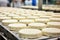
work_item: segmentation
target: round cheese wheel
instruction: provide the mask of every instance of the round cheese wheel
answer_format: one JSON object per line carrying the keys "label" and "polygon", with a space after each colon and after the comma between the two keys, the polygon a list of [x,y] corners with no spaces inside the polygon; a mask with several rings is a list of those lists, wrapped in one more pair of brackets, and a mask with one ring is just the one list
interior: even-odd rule
{"label": "round cheese wheel", "polygon": [[20,23],[12,23],[14,24],[10,24],[8,25],[10,30],[15,31],[19,31],[21,29],[27,28],[26,24]]}
{"label": "round cheese wheel", "polygon": [[53,12],[46,12],[45,14],[48,16],[52,16]]}
{"label": "round cheese wheel", "polygon": [[20,15],[12,14],[7,15],[11,17],[16,17]]}
{"label": "round cheese wheel", "polygon": [[49,22],[47,23],[48,27],[56,28],[60,28],[60,22]]}
{"label": "round cheese wheel", "polygon": [[30,23],[28,26],[31,28],[37,29],[41,29],[46,28],[46,24],[42,23]]}
{"label": "round cheese wheel", "polygon": [[6,15],[4,15],[0,14],[0,17],[6,17]]}
{"label": "round cheese wheel", "polygon": [[40,19],[35,19],[36,22],[46,23],[50,21],[49,19],[43,18],[38,18]]}
{"label": "round cheese wheel", "polygon": [[50,37],[55,37],[60,36],[60,29],[56,28],[44,28],[42,31],[43,34]]}
{"label": "round cheese wheel", "polygon": [[11,14],[12,13],[4,12],[2,13],[5,15]]}
{"label": "round cheese wheel", "polygon": [[60,22],[60,18],[50,18],[50,21],[55,22]]}
{"label": "round cheese wheel", "polygon": [[33,14],[33,16],[40,16],[39,12],[38,14]]}
{"label": "round cheese wheel", "polygon": [[17,20],[12,19],[10,20],[2,20],[2,24],[6,26],[9,24],[13,23],[17,23],[19,21]]}
{"label": "round cheese wheel", "polygon": [[40,17],[37,16],[28,16],[27,19],[36,19]]}
{"label": "round cheese wheel", "polygon": [[26,19],[22,20],[19,20],[20,23],[23,23],[28,24],[34,22],[34,20]]}
{"label": "round cheese wheel", "polygon": [[52,17],[50,16],[40,16],[40,18],[45,18],[50,19]]}
{"label": "round cheese wheel", "polygon": [[19,16],[17,17],[13,17],[13,19],[17,19],[18,20],[27,18],[23,16]]}
{"label": "round cheese wheel", "polygon": [[59,18],[60,18],[60,13],[54,13],[52,16],[52,17]]}
{"label": "round cheese wheel", "polygon": [[20,37],[25,38],[38,38],[42,36],[42,32],[40,30],[36,29],[22,29],[18,32],[20,36]]}
{"label": "round cheese wheel", "polygon": [[21,14],[21,16],[26,16],[24,17],[28,16],[32,16],[29,14]]}
{"label": "round cheese wheel", "polygon": [[11,19],[11,17],[0,17],[0,22],[3,20],[7,19]]}

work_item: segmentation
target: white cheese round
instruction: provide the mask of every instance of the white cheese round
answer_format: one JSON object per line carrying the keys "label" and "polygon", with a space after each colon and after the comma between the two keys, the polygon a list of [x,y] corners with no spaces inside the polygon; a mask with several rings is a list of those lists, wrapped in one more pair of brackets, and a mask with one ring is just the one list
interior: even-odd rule
{"label": "white cheese round", "polygon": [[55,18],[60,18],[60,13],[55,13],[51,16]]}
{"label": "white cheese round", "polygon": [[20,15],[12,14],[7,15],[11,17],[16,17]]}
{"label": "white cheese round", "polygon": [[46,23],[50,21],[49,19],[43,18],[38,18],[40,19],[35,19],[36,22]]}
{"label": "white cheese round", "polygon": [[18,19],[16,20],[25,19],[25,17],[21,16],[16,16],[18,17],[13,17],[13,19]]}
{"label": "white cheese round", "polygon": [[11,19],[9,20],[2,20],[2,24],[7,26],[9,24],[13,23],[17,23],[19,21],[17,20]]}
{"label": "white cheese round", "polygon": [[46,24],[42,23],[30,23],[28,26],[31,28],[37,29],[41,29],[46,28]]}
{"label": "white cheese round", "polygon": [[19,20],[20,23],[23,23],[28,24],[34,22],[34,20],[26,19],[22,20]]}
{"label": "white cheese round", "polygon": [[40,17],[37,16],[28,16],[27,19],[36,19]]}
{"label": "white cheese round", "polygon": [[45,18],[50,19],[52,17],[50,16],[40,16],[40,18]]}
{"label": "white cheese round", "polygon": [[19,31],[20,29],[27,28],[26,24],[20,23],[15,23],[7,25],[9,26],[10,30],[15,31]]}
{"label": "white cheese round", "polygon": [[56,28],[60,28],[60,22],[49,22],[47,23],[48,27]]}
{"label": "white cheese round", "polygon": [[50,21],[55,22],[60,22],[60,18],[50,18]]}
{"label": "white cheese round", "polygon": [[44,28],[42,31],[44,35],[51,37],[55,37],[60,36],[60,29],[56,28]]}
{"label": "white cheese round", "polygon": [[7,19],[11,19],[11,17],[0,17],[0,21]]}
{"label": "white cheese round", "polygon": [[40,30],[36,29],[21,29],[19,32],[20,37],[25,38],[38,38],[42,36],[42,32]]}

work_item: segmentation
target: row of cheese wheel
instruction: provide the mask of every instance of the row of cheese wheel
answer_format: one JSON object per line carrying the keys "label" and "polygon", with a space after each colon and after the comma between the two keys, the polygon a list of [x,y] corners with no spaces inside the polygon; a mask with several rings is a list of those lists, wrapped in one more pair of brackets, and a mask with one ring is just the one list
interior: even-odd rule
{"label": "row of cheese wheel", "polygon": [[[10,30],[15,31],[19,33],[20,37],[27,38],[37,38],[43,36],[41,35],[51,36],[55,36],[53,37],[58,36],[60,35],[60,14],[58,13],[49,12],[41,11],[33,10],[19,9],[19,10],[16,8],[17,9],[13,8],[7,8],[9,9],[5,8],[1,8],[0,11],[0,21],[3,25],[8,27]],[[3,10],[6,9],[8,10]]]}
{"label": "row of cheese wheel", "polygon": [[[60,9],[60,5],[42,5],[42,9],[47,10],[54,10],[59,11]],[[23,8],[28,8],[32,9],[30,8],[35,9],[33,8],[38,9],[38,6],[20,6]]]}

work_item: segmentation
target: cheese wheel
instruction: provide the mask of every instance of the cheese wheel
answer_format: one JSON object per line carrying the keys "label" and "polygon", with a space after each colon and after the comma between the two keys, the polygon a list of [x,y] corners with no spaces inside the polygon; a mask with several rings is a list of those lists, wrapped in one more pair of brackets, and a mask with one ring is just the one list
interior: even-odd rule
{"label": "cheese wheel", "polygon": [[19,31],[20,29],[27,28],[26,24],[20,23],[12,23],[14,24],[10,24],[8,25],[10,30],[15,31]]}
{"label": "cheese wheel", "polygon": [[13,19],[17,19],[18,20],[27,18],[23,16],[19,16],[17,17],[13,17]]}
{"label": "cheese wheel", "polygon": [[0,17],[0,22],[5,19],[11,19],[11,17]]}
{"label": "cheese wheel", "polygon": [[26,19],[22,20],[19,20],[20,23],[23,23],[28,24],[34,22],[34,20]]}
{"label": "cheese wheel", "polygon": [[2,13],[5,15],[11,14],[12,13],[4,12]]}
{"label": "cheese wheel", "polygon": [[28,16],[32,16],[29,14],[21,14],[21,16],[26,16],[24,17]]}
{"label": "cheese wheel", "polygon": [[45,14],[48,16],[52,16],[53,12],[46,12]]}
{"label": "cheese wheel", "polygon": [[38,38],[42,36],[42,32],[40,30],[36,29],[22,29],[18,32],[20,37],[25,38]]}
{"label": "cheese wheel", "polygon": [[55,9],[58,11],[60,11],[60,7]]}
{"label": "cheese wheel", "polygon": [[28,16],[27,19],[34,19],[34,20],[40,17],[36,16]]}
{"label": "cheese wheel", "polygon": [[20,15],[25,13],[23,10],[21,11],[22,10],[18,11],[14,14]]}
{"label": "cheese wheel", "polygon": [[31,28],[37,29],[41,29],[46,28],[46,24],[42,23],[30,23],[28,26]]}
{"label": "cheese wheel", "polygon": [[10,17],[16,17],[20,15],[12,14],[7,15]]}
{"label": "cheese wheel", "polygon": [[60,28],[60,22],[49,22],[47,23],[48,27],[56,28]]}
{"label": "cheese wheel", "polygon": [[52,17],[59,18],[60,18],[60,13],[54,13],[52,16]]}
{"label": "cheese wheel", "polygon": [[35,19],[36,22],[46,23],[50,21],[49,19],[43,18],[38,18],[40,19]]}
{"label": "cheese wheel", "polygon": [[60,18],[50,18],[50,21],[55,22],[60,22]]}
{"label": "cheese wheel", "polygon": [[6,15],[4,15],[0,14],[0,17],[6,17]]}
{"label": "cheese wheel", "polygon": [[2,20],[2,24],[6,26],[9,24],[13,23],[17,23],[19,21],[17,20],[12,19],[10,20]]}
{"label": "cheese wheel", "polygon": [[51,37],[55,37],[60,36],[60,29],[56,28],[44,28],[42,31],[44,35]]}
{"label": "cheese wheel", "polygon": [[40,12],[40,14],[39,12],[40,16],[50,16],[54,13],[52,12]]}
{"label": "cheese wheel", "polygon": [[43,11],[39,11],[36,13],[41,14],[45,14],[47,12]]}
{"label": "cheese wheel", "polygon": [[33,14],[33,16],[40,16],[39,12],[38,14]]}
{"label": "cheese wheel", "polygon": [[40,16],[40,18],[45,18],[50,19],[52,17],[50,16]]}

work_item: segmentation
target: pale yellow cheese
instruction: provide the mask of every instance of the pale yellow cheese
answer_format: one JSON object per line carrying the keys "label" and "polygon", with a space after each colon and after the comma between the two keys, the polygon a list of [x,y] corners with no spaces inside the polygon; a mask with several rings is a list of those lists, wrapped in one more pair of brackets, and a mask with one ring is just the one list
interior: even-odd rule
{"label": "pale yellow cheese", "polygon": [[36,22],[46,23],[50,21],[49,19],[43,18],[38,18],[40,19],[35,19]]}
{"label": "pale yellow cheese", "polygon": [[49,22],[47,23],[48,27],[55,28],[60,28],[60,22]]}
{"label": "pale yellow cheese", "polygon": [[50,21],[55,22],[60,22],[60,18],[50,18]]}
{"label": "pale yellow cheese", "polygon": [[16,17],[20,15],[12,14],[7,15],[10,17]]}
{"label": "pale yellow cheese", "polygon": [[51,37],[56,37],[60,36],[60,29],[56,28],[44,28],[42,31],[44,35]]}
{"label": "pale yellow cheese", "polygon": [[32,23],[28,24],[29,28],[40,29],[46,28],[48,26],[46,24],[42,23]]}
{"label": "pale yellow cheese", "polygon": [[55,13],[51,16],[55,18],[60,18],[60,13]]}
{"label": "pale yellow cheese", "polygon": [[20,23],[25,23],[26,24],[33,23],[35,21],[30,19],[25,19],[23,20],[19,20]]}
{"label": "pale yellow cheese", "polygon": [[50,19],[52,17],[50,16],[40,16],[40,18],[45,18]]}
{"label": "pale yellow cheese", "polygon": [[28,16],[27,19],[34,19],[34,20],[40,17],[36,16]]}
{"label": "pale yellow cheese", "polygon": [[18,32],[20,37],[25,38],[38,38],[42,36],[42,32],[40,30],[36,29],[22,29]]}
{"label": "pale yellow cheese", "polygon": [[5,19],[11,19],[11,17],[0,17],[0,22]]}
{"label": "pale yellow cheese", "polygon": [[17,23],[19,21],[17,20],[12,19],[10,20],[2,20],[2,24],[6,26],[9,24],[13,23]]}
{"label": "pale yellow cheese", "polygon": [[13,17],[13,19],[17,19],[18,20],[27,18],[23,16],[16,16],[18,17]]}
{"label": "pale yellow cheese", "polygon": [[12,23],[14,24],[9,24],[8,26],[10,30],[14,31],[18,31],[22,29],[27,28],[26,24],[20,23]]}

